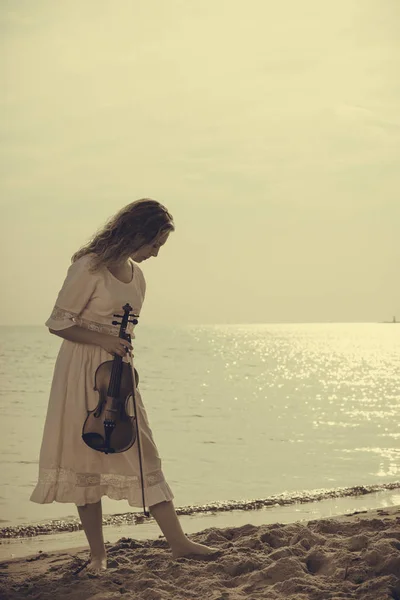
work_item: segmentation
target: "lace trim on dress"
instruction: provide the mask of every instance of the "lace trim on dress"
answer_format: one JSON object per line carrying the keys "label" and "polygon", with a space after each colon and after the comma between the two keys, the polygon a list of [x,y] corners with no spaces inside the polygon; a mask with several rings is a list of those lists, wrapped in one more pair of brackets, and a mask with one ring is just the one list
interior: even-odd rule
{"label": "lace trim on dress", "polygon": [[[119,327],[89,320],[78,316],[78,313],[71,312],[63,309],[55,305],[51,314],[50,318],[59,321],[72,320],[77,325],[86,329],[116,336],[119,336]],[[127,333],[133,334],[133,326],[130,322],[126,329]]]}
{"label": "lace trim on dress", "polygon": [[[76,487],[87,487],[107,485],[120,489],[128,488],[133,486],[141,488],[141,480],[139,475],[124,475],[109,473],[75,473],[74,471],[61,468],[55,469],[40,469],[38,483],[43,484],[66,483]],[[144,476],[145,487],[148,487],[165,482],[164,474],[160,471],[155,471]]]}
{"label": "lace trim on dress", "polygon": [[[89,330],[105,333],[116,336],[120,335],[119,334],[119,327],[100,323],[79,317],[75,317],[71,320],[73,320],[75,324]],[[129,334],[129,327],[127,327],[127,331]]]}
{"label": "lace trim on dress", "polygon": [[53,319],[58,321],[69,320],[74,320],[75,317],[77,317],[78,313],[67,311],[55,305],[49,319]]}

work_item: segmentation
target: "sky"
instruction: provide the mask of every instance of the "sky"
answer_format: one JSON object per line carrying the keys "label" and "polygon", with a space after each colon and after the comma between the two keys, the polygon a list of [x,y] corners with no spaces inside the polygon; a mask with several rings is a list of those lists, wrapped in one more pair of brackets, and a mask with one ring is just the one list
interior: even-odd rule
{"label": "sky", "polygon": [[400,6],[397,0],[281,0],[61,0],[0,0],[0,174],[1,324],[43,324],[50,314],[73,253],[121,207],[137,198],[152,197],[167,206],[177,226],[157,258],[141,263],[148,286],[140,322],[151,324],[263,323],[272,322],[379,322],[400,315],[400,168],[400,38],[398,34]]}

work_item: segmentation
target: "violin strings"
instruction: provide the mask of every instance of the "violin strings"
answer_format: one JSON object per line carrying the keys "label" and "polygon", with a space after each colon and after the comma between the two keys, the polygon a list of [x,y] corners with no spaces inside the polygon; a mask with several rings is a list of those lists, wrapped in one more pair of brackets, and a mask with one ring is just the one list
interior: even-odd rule
{"label": "violin strings", "polygon": [[111,374],[109,386],[109,396],[116,397],[118,394],[119,390],[116,390],[116,385],[120,380],[122,373],[122,368],[123,364],[122,359],[119,355],[115,356],[116,361],[114,362]]}
{"label": "violin strings", "polygon": [[[123,359],[119,355],[115,355],[109,384],[108,395],[112,397],[116,397],[119,393],[119,390],[116,390],[116,386],[118,381],[120,382],[121,376],[122,375]],[[129,342],[130,338],[129,334],[127,338]],[[128,314],[128,320],[131,315]],[[124,331],[125,334],[125,328]]]}

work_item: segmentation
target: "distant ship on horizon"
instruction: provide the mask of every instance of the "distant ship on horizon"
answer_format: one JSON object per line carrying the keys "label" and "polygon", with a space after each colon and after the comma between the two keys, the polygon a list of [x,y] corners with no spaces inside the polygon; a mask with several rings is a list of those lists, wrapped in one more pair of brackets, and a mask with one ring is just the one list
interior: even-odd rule
{"label": "distant ship on horizon", "polygon": [[385,321],[382,323],[387,323],[396,324],[400,323],[399,321],[397,321],[395,316],[394,315],[392,321]]}

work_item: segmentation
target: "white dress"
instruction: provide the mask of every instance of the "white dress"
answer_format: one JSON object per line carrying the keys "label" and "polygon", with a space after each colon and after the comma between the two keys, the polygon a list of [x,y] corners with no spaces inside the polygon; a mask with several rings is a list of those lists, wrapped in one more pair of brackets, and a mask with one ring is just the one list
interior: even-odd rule
{"label": "white dress", "polygon": [[[80,505],[97,502],[104,495],[112,499],[126,499],[131,506],[142,507],[142,489],[137,439],[128,451],[109,455],[92,449],[82,441],[82,427],[88,411],[97,407],[99,393],[93,389],[95,372],[100,363],[112,359],[111,355],[100,346],[63,340],[55,365],[40,453],[38,482],[29,500],[37,503],[70,502]],[[111,325],[115,314],[123,315],[122,307],[127,303],[131,304],[134,314],[139,315],[144,298],[146,285],[142,271],[132,260],[133,276],[131,283],[124,283],[115,278],[105,266],[91,274],[88,268],[93,255],[89,254],[80,258],[70,266],[51,315],[45,325],[57,331],[76,325],[89,329],[119,336],[119,326]],[[144,485],[145,506],[149,507],[160,502],[172,500],[174,496],[163,475],[161,462],[138,387],[136,397],[138,424],[141,448]],[[126,330],[134,338],[134,325],[130,324]]]}

